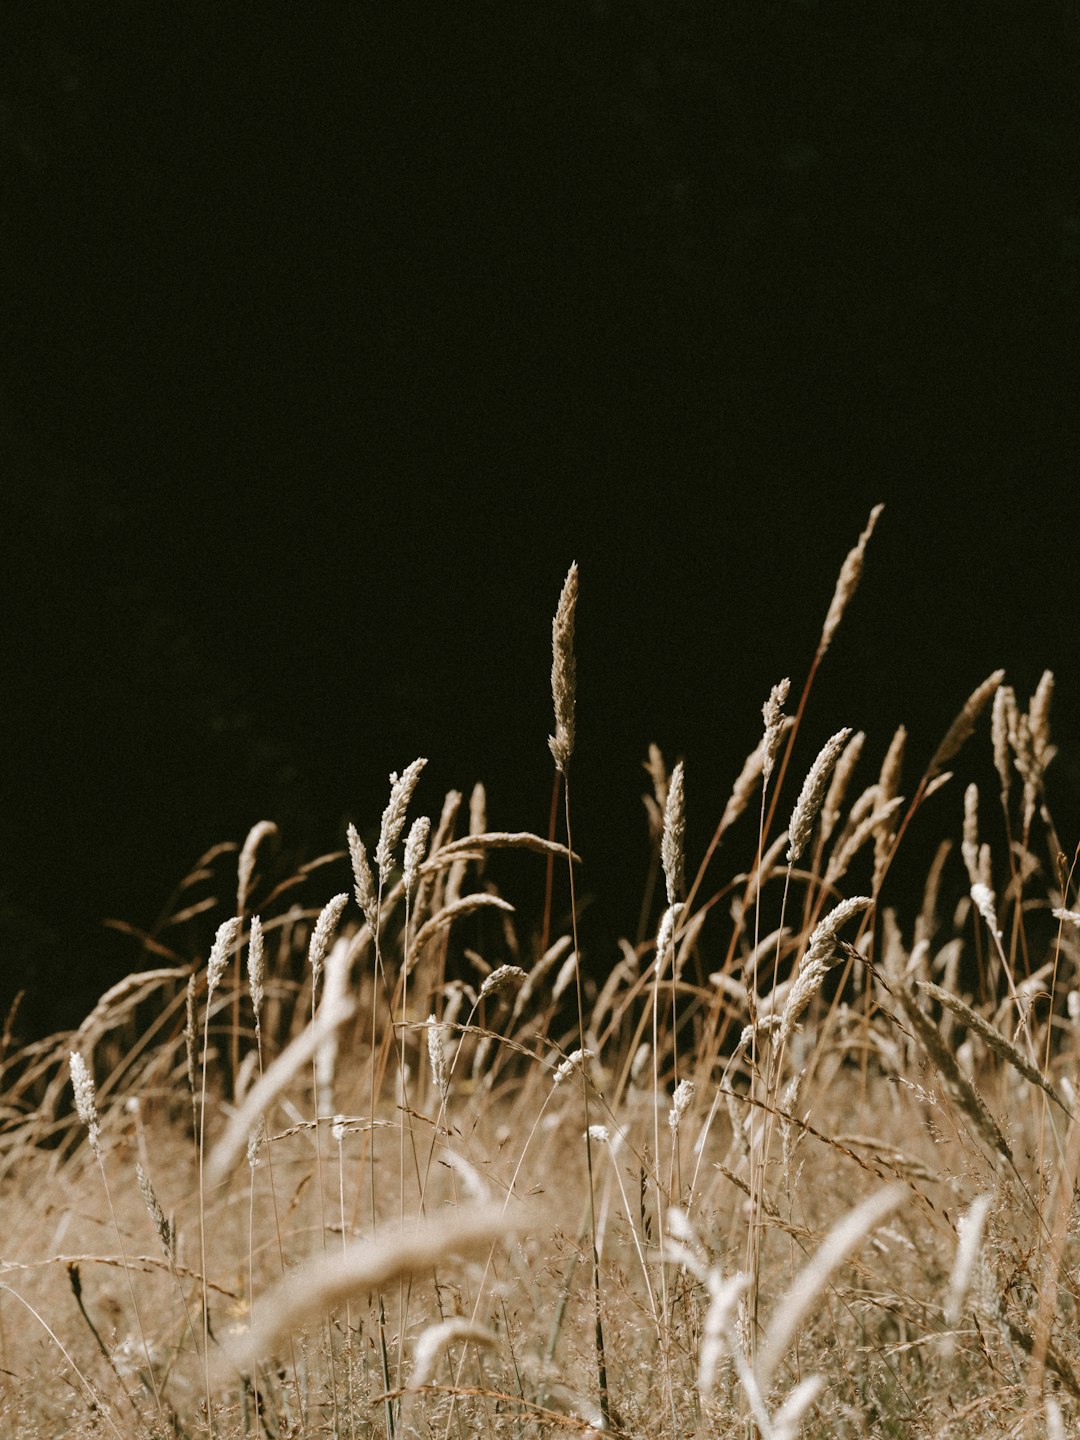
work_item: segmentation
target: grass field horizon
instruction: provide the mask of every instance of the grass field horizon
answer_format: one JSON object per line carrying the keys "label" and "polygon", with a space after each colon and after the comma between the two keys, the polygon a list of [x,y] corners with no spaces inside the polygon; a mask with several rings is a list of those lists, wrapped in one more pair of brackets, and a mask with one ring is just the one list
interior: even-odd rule
{"label": "grass field horizon", "polygon": [[[805,673],[739,700],[761,731],[700,854],[685,847],[694,772],[649,746],[643,802],[651,858],[608,964],[581,964],[579,864],[574,835],[578,604],[588,606],[588,575],[573,564],[552,604],[552,808],[547,834],[489,828],[483,785],[446,794],[438,814],[415,814],[423,757],[390,776],[386,809],[292,874],[279,871],[272,819],[206,853],[179,885],[160,929],[140,935],[144,963],[106,991],[78,1028],[23,1044],[9,1015],[0,1044],[0,1421],[13,1436],[520,1437],[559,1432],[633,1437],[1066,1436],[1080,1410],[1080,1236],[1073,1211],[1080,1157],[1080,940],[1073,837],[1058,835],[1052,809],[1051,672],[1025,701],[998,669],[956,704],[944,735],[917,737],[926,765],[912,765],[904,726],[885,736],[830,715],[826,745],[809,753],[802,732],[818,676],[860,583],[871,583],[876,506],[847,556]],[[914,904],[898,906],[886,882],[911,830],[940,834]],[[188,925],[209,937],[196,956],[178,942]]]}

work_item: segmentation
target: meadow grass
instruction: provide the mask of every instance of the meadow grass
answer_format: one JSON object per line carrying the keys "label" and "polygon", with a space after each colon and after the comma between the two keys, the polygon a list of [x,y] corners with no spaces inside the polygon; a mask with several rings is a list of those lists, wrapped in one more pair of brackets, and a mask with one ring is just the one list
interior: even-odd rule
{"label": "meadow grass", "polygon": [[[5,1030],[0,1115],[0,1423],[8,1436],[526,1437],[558,1431],[640,1437],[1064,1436],[1080,1411],[1077,1064],[1079,912],[1046,794],[1052,676],[1046,675],[1025,710],[998,671],[964,700],[922,774],[904,777],[906,730],[887,739],[840,727],[814,759],[799,737],[814,680],[860,578],[879,506],[846,561],[791,716],[785,679],[763,704],[761,732],[703,855],[685,853],[690,778],[650,746],[646,814],[664,903],[643,902],[645,941],[623,941],[607,970],[579,964],[573,827],[577,568],[571,566],[554,614],[552,668],[556,797],[550,835],[488,830],[482,786],[406,827],[423,759],[394,774],[372,858],[356,830],[293,876],[274,873],[272,822],[202,858],[177,894],[176,914],[213,918],[217,935],[203,958],[171,949],[168,927],[146,940],[146,966],[108,990],[77,1031],[19,1047]],[[959,850],[943,840],[914,913],[900,915],[881,898],[894,857],[916,813],[940,790],[953,795]],[[1000,790],[991,797],[953,777],[985,729]],[[504,849],[533,855],[534,893],[502,895],[497,857]]]}

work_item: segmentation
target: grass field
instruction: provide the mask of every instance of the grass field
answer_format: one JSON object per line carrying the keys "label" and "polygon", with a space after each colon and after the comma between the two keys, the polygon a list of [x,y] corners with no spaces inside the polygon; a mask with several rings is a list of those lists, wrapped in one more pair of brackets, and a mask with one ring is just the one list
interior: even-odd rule
{"label": "grass field", "polygon": [[[204,857],[178,890],[172,923],[144,940],[145,965],[107,992],[76,1032],[22,1047],[5,1028],[0,1104],[0,1417],[7,1436],[521,1437],[558,1432],[660,1437],[1063,1436],[1073,1433],[1080,1396],[1077,1061],[1080,998],[1072,865],[1055,830],[1047,791],[1052,675],[1025,706],[997,672],[965,700],[922,774],[905,765],[905,738],[837,731],[815,759],[800,743],[800,721],[866,559],[877,510],[847,559],[805,680],[779,683],[762,707],[762,730],[705,854],[684,854],[685,776],[651,748],[645,809],[656,865],[643,879],[645,934],[621,941],[606,974],[578,967],[573,839],[577,567],[569,572],[553,619],[552,834],[490,832],[482,792],[449,794],[431,821],[409,813],[423,759],[394,776],[371,855],[356,831],[294,876],[277,873],[272,823]],[[882,890],[907,830],[927,802],[949,823],[913,913],[895,913]],[[499,861],[520,850],[535,868],[529,893],[502,894]],[[963,776],[977,746],[992,754],[996,783],[982,793]],[[214,937],[196,960],[174,945],[180,918]]]}

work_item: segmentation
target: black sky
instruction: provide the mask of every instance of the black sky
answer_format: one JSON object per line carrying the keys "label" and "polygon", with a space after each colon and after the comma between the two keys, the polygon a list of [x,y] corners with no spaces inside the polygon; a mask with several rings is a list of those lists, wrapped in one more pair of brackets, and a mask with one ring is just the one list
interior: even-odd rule
{"label": "black sky", "polygon": [[502,5],[65,4],[41,0],[4,16],[2,393],[5,742],[0,778],[3,995],[29,979],[28,1026],[72,1023],[106,978],[130,968],[132,947],[100,926],[105,915],[149,925],[190,861],[269,816],[302,856],[339,845],[346,820],[377,824],[390,769],[430,756],[418,803],[436,811],[445,788],[486,781],[493,823],[545,830],[550,793],[548,659],[551,613],[570,559],[581,564],[579,840],[600,905],[596,947],[634,923],[645,860],[640,761],[650,739],[686,761],[692,841],[704,845],[775,679],[804,677],[841,560],[878,499],[887,502],[859,597],[815,689],[802,761],[842,723],[868,729],[875,764],[900,720],[923,761],[969,690],[999,663],[1026,696],[1046,664],[1058,672],[1061,807],[1078,809],[1076,649],[1077,415],[1073,384],[1080,208],[1076,25],[1060,6],[1011,3],[681,3]]}

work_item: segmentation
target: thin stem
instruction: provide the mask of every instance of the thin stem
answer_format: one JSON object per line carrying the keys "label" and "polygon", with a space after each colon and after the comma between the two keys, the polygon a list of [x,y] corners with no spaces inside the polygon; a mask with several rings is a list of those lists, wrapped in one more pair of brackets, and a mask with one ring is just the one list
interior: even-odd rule
{"label": "thin stem", "polygon": [[568,774],[564,776],[564,817],[567,839],[569,885],[570,889],[572,940],[576,958],[575,971],[579,1042],[583,1055],[581,1068],[583,1108],[584,1112],[592,1259],[592,1273],[594,1300],[595,1341],[600,1407],[605,1429],[610,1425],[610,1410],[602,1318],[592,1147],[587,1069],[583,997],[581,973],[581,960],[578,937]]}

